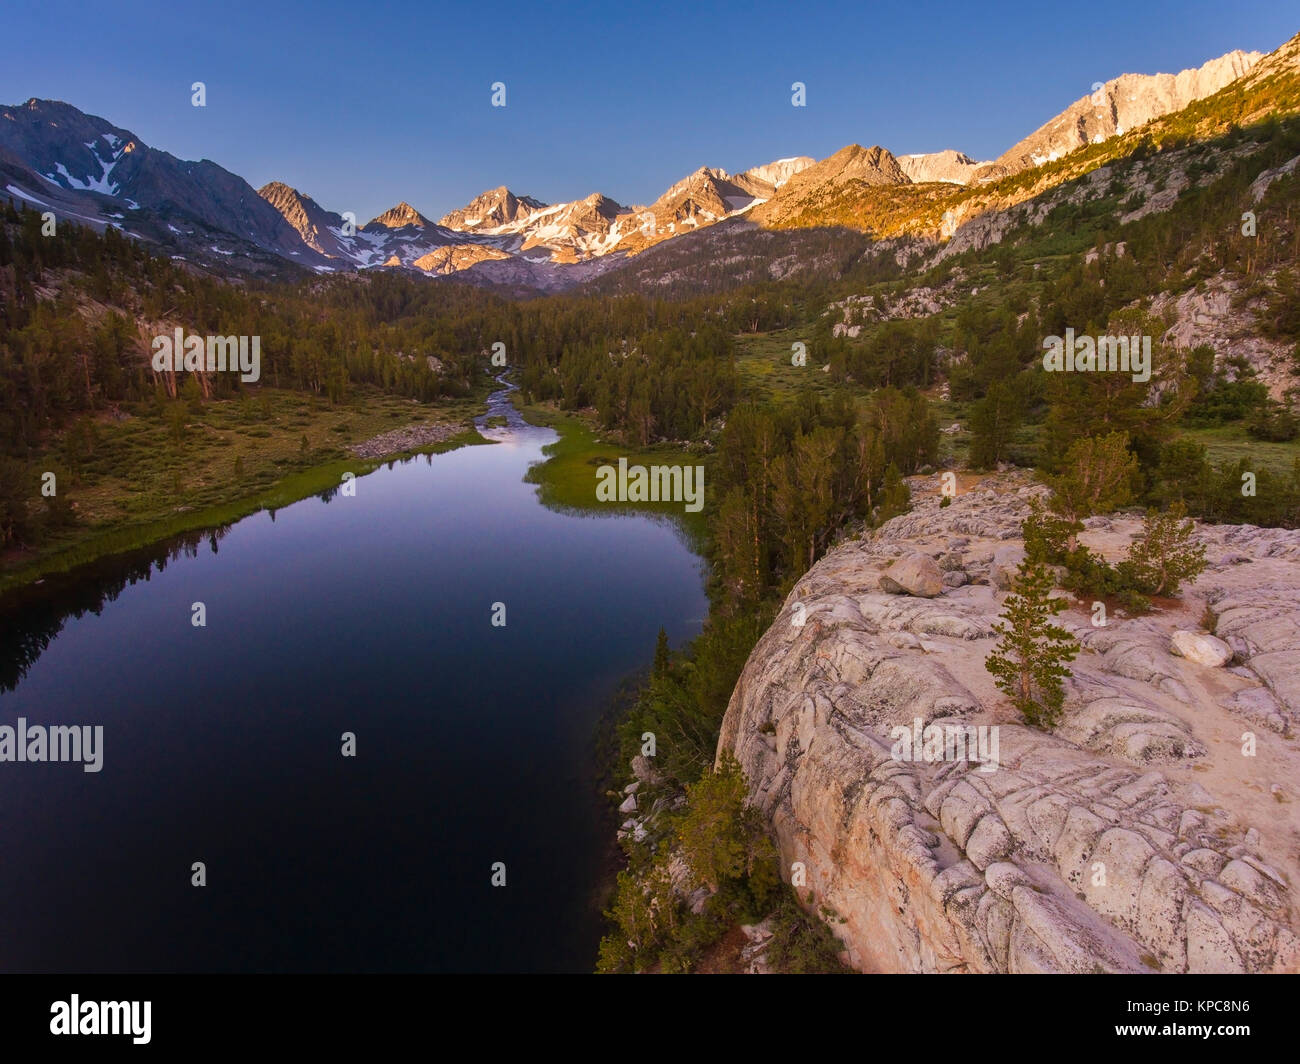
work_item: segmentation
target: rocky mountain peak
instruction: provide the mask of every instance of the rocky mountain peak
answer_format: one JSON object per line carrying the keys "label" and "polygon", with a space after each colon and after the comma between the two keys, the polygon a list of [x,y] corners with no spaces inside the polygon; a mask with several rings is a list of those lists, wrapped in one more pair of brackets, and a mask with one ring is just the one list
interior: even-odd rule
{"label": "rocky mountain peak", "polygon": [[616,201],[602,193],[596,192],[589,195],[579,202],[596,210],[603,214],[609,213],[611,217],[615,214],[622,212],[624,208]]}
{"label": "rocky mountain peak", "polygon": [[507,186],[503,185],[484,192],[460,209],[448,213],[440,219],[439,224],[449,228],[465,231],[489,230],[521,221],[547,205],[537,199],[527,196],[515,196]]}
{"label": "rocky mountain peak", "polygon": [[749,180],[761,182],[771,185],[773,189],[778,189],[788,182],[791,177],[815,163],[815,159],[808,156],[798,156],[775,160],[770,163],[755,167],[735,175],[736,181]]}
{"label": "rocky mountain peak", "polygon": [[258,189],[258,194],[280,213],[306,244],[314,250],[332,258],[337,257],[342,253],[337,236],[329,230],[339,228],[343,220],[340,215],[327,211],[309,197],[283,182],[272,181]]}
{"label": "rocky mountain peak", "polygon": [[979,162],[958,151],[948,149],[934,153],[903,155],[896,157],[901,168],[913,183],[930,182],[944,182],[968,185],[981,168],[991,165],[985,162]]}
{"label": "rocky mountain peak", "polygon": [[301,202],[302,196],[297,190],[281,181],[271,181],[258,189],[258,194],[278,208],[281,203]]}
{"label": "rocky mountain peak", "polygon": [[728,180],[729,176],[725,170],[702,166],[672,185],[656,200],[656,204],[666,204],[682,195],[704,189],[711,189]]}
{"label": "rocky mountain peak", "polygon": [[1092,93],[1083,97],[1011,148],[995,161],[1000,172],[1011,173],[1053,161],[1090,143],[1099,143],[1114,135],[1120,135],[1163,115],[1179,111],[1196,101],[1212,95],[1248,72],[1264,58],[1263,53],[1235,50],[1195,68],[1186,69],[1177,74],[1123,74],[1104,83]]}
{"label": "rocky mountain peak", "polygon": [[310,224],[307,205],[311,201],[295,189],[282,182],[274,181],[268,183],[257,190],[258,194],[280,213],[306,239],[304,228]]}
{"label": "rocky mountain peak", "polygon": [[433,224],[430,220],[421,214],[407,202],[403,201],[394,207],[373,219],[367,224],[382,226],[388,228],[399,228],[407,226],[414,226],[425,227]]}
{"label": "rocky mountain peak", "polygon": [[797,194],[824,185],[838,186],[854,180],[872,185],[907,184],[909,179],[891,152],[877,145],[867,148],[855,143],[846,146],[829,157],[799,171],[790,178],[783,190],[783,194]]}

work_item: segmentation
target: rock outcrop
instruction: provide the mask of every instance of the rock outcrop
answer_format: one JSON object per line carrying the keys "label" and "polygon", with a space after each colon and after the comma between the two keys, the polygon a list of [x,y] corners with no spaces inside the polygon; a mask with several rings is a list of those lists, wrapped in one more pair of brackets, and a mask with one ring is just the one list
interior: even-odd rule
{"label": "rock outcrop", "polygon": [[[1198,527],[1211,566],[1174,606],[1139,618],[1112,613],[1099,628],[1088,603],[1075,603],[1059,619],[1079,640],[1062,723],[1052,734],[1024,726],[984,669],[1004,595],[990,579],[1014,560],[1029,497],[1042,490],[1020,475],[991,476],[941,509],[937,479],[913,482],[914,511],[832,551],[795,586],[781,614],[755,648],[736,686],[721,731],[719,750],[733,751],[749,778],[752,801],[774,824],[786,875],[830,910],[850,963],[863,970],[999,972],[1300,971],[1300,928],[1292,886],[1300,872],[1296,792],[1300,769],[1300,532],[1229,526]],[[944,591],[932,599],[891,594],[881,585],[892,562],[917,552],[928,555],[944,576]],[[1140,523],[1135,517],[1091,519],[1081,540],[1112,559],[1123,553]],[[1213,637],[1183,643],[1231,648],[1233,664],[1212,667],[1170,652],[1174,632]],[[926,753],[919,740],[933,724],[954,744]]]}
{"label": "rock outcrop", "polygon": [[1186,69],[1175,75],[1167,74],[1146,75],[1125,74],[1097,86],[1094,92],[1080,99],[1003,154],[991,169],[996,172],[1013,173],[1057,159],[1090,143],[1096,143],[1138,127],[1160,116],[1178,111],[1196,101],[1212,95],[1249,71],[1264,57],[1262,53],[1237,50],[1209,61],[1198,68]]}
{"label": "rock outcrop", "polygon": [[992,164],[974,160],[963,153],[949,149],[937,153],[902,155],[897,157],[898,164],[912,182],[943,182],[965,185],[974,180],[980,171]]}
{"label": "rock outcrop", "polygon": [[[1263,336],[1258,326],[1258,314],[1263,301],[1245,291],[1246,285],[1222,271],[1179,294],[1161,293],[1152,300],[1151,313],[1172,322],[1162,340],[1168,345],[1187,350],[1199,345],[1208,345],[1215,351],[1215,368],[1232,379],[1237,375],[1235,364],[1240,361],[1245,363],[1268,389],[1272,398],[1283,401],[1288,390],[1296,384],[1293,355],[1294,344]],[[1267,279],[1276,283],[1276,276]]]}
{"label": "rock outcrop", "polygon": [[444,275],[459,272],[481,262],[507,260],[511,257],[506,253],[487,246],[475,244],[456,244],[434,249],[426,254],[413,260],[412,265],[427,273]]}

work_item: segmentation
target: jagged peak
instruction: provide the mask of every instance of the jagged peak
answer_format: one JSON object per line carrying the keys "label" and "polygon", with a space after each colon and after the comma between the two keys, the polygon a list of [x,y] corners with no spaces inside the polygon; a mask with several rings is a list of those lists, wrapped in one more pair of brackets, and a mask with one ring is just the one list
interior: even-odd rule
{"label": "jagged peak", "polygon": [[854,142],[842,148],[831,156],[830,159],[845,159],[863,157],[871,159],[893,158],[892,153],[887,149],[879,145],[873,145],[868,148]]}
{"label": "jagged peak", "polygon": [[282,181],[271,181],[257,190],[258,195],[274,207],[287,218],[294,212],[324,211],[319,204],[306,194]]}
{"label": "jagged peak", "polygon": [[516,195],[505,184],[482,192],[462,207],[447,213],[440,219],[439,224],[452,228],[464,228],[475,229],[483,227],[485,223],[499,225],[515,221],[547,206],[548,205],[533,197]]}
{"label": "jagged peak", "polygon": [[578,202],[594,209],[610,219],[620,213],[624,213],[626,209],[619,202],[600,192],[594,192]]}
{"label": "jagged peak", "polygon": [[963,152],[955,149],[944,149],[936,152],[926,153],[913,153],[895,156],[900,160],[940,159],[962,164],[976,164],[975,160]]}
{"label": "jagged peak", "polygon": [[405,201],[401,201],[397,205],[371,220],[370,225],[379,225],[389,228],[399,228],[412,225],[424,227],[433,223]]}
{"label": "jagged peak", "polygon": [[298,190],[280,181],[276,180],[267,183],[258,189],[259,194],[264,195],[270,193],[299,195]]}

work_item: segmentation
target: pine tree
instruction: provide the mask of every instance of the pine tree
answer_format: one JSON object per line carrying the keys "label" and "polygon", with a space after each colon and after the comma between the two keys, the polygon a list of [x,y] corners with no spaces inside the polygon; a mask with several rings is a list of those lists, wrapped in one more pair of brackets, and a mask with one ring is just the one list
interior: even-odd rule
{"label": "pine tree", "polygon": [[1006,599],[1001,620],[993,628],[1002,638],[986,662],[986,668],[995,678],[998,687],[1008,696],[1030,725],[1049,729],[1059,720],[1065,695],[1063,679],[1071,673],[1066,664],[1078,654],[1078,644],[1066,630],[1051,623],[1051,618],[1065,608],[1064,600],[1052,597],[1053,579],[1047,566],[1027,560],[1020,566],[1011,594]]}
{"label": "pine tree", "polygon": [[882,524],[892,518],[907,512],[911,504],[909,487],[896,466],[891,462],[886,471],[878,509],[875,515],[876,524]]}
{"label": "pine tree", "polygon": [[832,517],[835,500],[833,492],[834,462],[839,446],[839,431],[826,427],[819,427],[794,439],[790,453],[777,458],[772,467],[772,505],[783,539],[792,576],[801,575],[814,564],[828,537],[833,532]]}
{"label": "pine tree", "polygon": [[661,626],[658,633],[652,673],[656,678],[665,676],[669,671],[671,660],[669,642],[665,629]]}
{"label": "pine tree", "polygon": [[1007,458],[1013,436],[1020,423],[1020,406],[1014,385],[996,380],[990,385],[984,398],[973,404],[969,423],[972,434],[970,464],[974,469],[992,469]]}
{"label": "pine tree", "polygon": [[34,531],[29,516],[28,501],[36,495],[33,479],[21,461],[0,455],[0,548],[13,543],[23,544]]}
{"label": "pine tree", "polygon": [[1147,510],[1141,535],[1131,548],[1127,559],[1120,564],[1120,571],[1140,591],[1146,594],[1176,596],[1182,581],[1195,579],[1206,567],[1204,545],[1193,543],[1194,522],[1186,519],[1186,506],[1181,502],[1176,502],[1163,514],[1155,510]]}
{"label": "pine tree", "polygon": [[1027,558],[1033,563],[1042,563],[1050,565],[1064,565],[1069,555],[1068,544],[1070,537],[1078,531],[1080,526],[1045,509],[1040,499],[1035,498],[1030,500],[1028,517],[1021,522],[1021,533]]}
{"label": "pine tree", "polygon": [[686,808],[676,824],[677,843],[693,882],[716,892],[724,882],[738,878],[748,871],[756,834],[753,814],[745,805],[747,786],[745,776],[734,756],[725,751],[717,771],[708,771],[686,789]]}
{"label": "pine tree", "polygon": [[[1091,435],[1120,432],[1127,435],[1138,454],[1154,454],[1170,432],[1170,424],[1187,398],[1170,389],[1168,403],[1151,404],[1152,386],[1173,357],[1163,350],[1160,338],[1167,326],[1141,310],[1127,309],[1109,315],[1105,333],[1116,336],[1136,335],[1153,337],[1152,381],[1134,381],[1134,374],[1119,372],[1070,372],[1045,374],[1044,395],[1051,408],[1041,431],[1044,465],[1054,469],[1072,441]],[[1075,303],[1065,292],[1066,322],[1082,322],[1096,319],[1100,306],[1092,300],[1105,301],[1105,290],[1086,283],[1081,285],[1062,277],[1062,281],[1086,297],[1083,304]],[[1051,332],[1060,333],[1054,322]]]}
{"label": "pine tree", "polygon": [[[1049,503],[1055,512],[1076,526],[1086,517],[1113,510],[1131,501],[1133,485],[1138,473],[1137,458],[1129,449],[1129,436],[1123,432],[1114,432],[1105,436],[1077,439],[1068,449],[1061,474],[1048,479],[1053,492]],[[1075,545],[1075,536],[1072,532],[1067,545],[1071,550]]]}
{"label": "pine tree", "polygon": [[674,890],[666,853],[661,853],[640,876],[629,868],[618,873],[614,900],[605,916],[615,926],[600,943],[597,971],[606,974],[631,971],[644,971],[655,962],[664,943],[678,928],[683,918],[683,905]]}

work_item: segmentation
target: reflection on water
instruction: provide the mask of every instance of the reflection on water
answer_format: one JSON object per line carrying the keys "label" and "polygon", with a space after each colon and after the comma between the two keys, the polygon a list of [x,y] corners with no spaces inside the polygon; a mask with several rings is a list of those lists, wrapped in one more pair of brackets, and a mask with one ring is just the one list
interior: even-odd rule
{"label": "reflection on water", "polygon": [[[164,571],[169,561],[181,557],[194,557],[205,547],[215,554],[232,525],[226,524],[214,528],[188,531],[136,550],[102,558],[65,573],[53,573],[36,584],[27,585],[0,596],[0,691],[13,690],[69,620],[87,614],[97,615],[127,587]],[[520,433],[556,436],[552,431],[527,424],[508,397],[517,387],[500,378],[504,388],[488,396],[487,412],[476,420],[476,426],[484,437],[509,443]],[[315,496],[327,504],[336,497],[339,489],[337,485]],[[506,418],[505,427],[487,428],[488,420]],[[428,455],[400,460],[429,462],[434,456]],[[269,510],[270,520],[275,521],[275,510]]]}
{"label": "reflection on water", "polygon": [[[482,432],[499,443],[395,462],[356,480],[356,496],[325,495],[48,578],[0,601],[0,723],[103,725],[103,768],[95,774],[64,764],[0,763],[0,911],[6,912],[0,971],[591,971],[601,927],[597,893],[612,832],[594,783],[593,728],[621,677],[649,662],[660,624],[677,645],[695,635],[706,610],[701,564],[668,524],[636,516],[591,518],[546,509],[524,475],[556,433],[523,423],[506,390],[493,395],[487,415],[508,423]],[[205,861],[209,886],[191,887],[191,864]],[[191,605],[205,603],[207,626],[191,626]],[[355,734],[357,757],[341,756],[343,733]],[[507,867],[507,887],[490,885],[495,862]],[[490,624],[498,602],[509,616],[505,628]]]}

